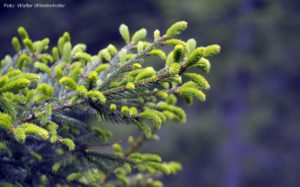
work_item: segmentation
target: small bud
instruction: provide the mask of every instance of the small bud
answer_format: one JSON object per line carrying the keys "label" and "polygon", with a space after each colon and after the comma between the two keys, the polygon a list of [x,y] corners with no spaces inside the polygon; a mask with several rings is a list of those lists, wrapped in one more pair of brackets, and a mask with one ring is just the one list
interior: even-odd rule
{"label": "small bud", "polygon": [[129,114],[129,110],[128,106],[122,106],[121,109],[121,113],[124,115],[128,115]]}
{"label": "small bud", "polygon": [[209,73],[209,72],[211,68],[211,64],[209,60],[203,57],[197,62],[197,64],[196,65],[201,67],[201,68],[205,73]]}
{"label": "small bud", "polygon": [[95,69],[97,70],[95,70],[98,74],[107,69],[110,67],[109,64],[101,64]]}
{"label": "small bud", "polygon": [[55,62],[59,61],[59,57],[60,59],[58,49],[57,47],[53,47],[52,50],[52,55]]}
{"label": "small bud", "polygon": [[116,55],[118,52],[118,51],[114,45],[110,44],[107,46],[107,48],[109,52],[112,56]]}
{"label": "small bud", "polygon": [[80,85],[82,86],[77,86],[76,91],[79,96],[85,96],[87,92],[87,90],[84,86]]}
{"label": "small bud", "polygon": [[123,63],[126,61],[127,52],[126,49],[122,49],[120,53],[120,57],[118,58],[120,58],[120,62]]}
{"label": "small bud", "polygon": [[122,148],[120,144],[115,143],[115,144],[112,145],[112,147],[114,150],[114,151],[118,152],[122,152]]}
{"label": "small bud", "polygon": [[62,66],[59,65],[55,67],[54,70],[55,73],[57,78],[59,78],[63,77],[64,73],[62,70]]}
{"label": "small bud", "polygon": [[160,97],[158,98],[166,99],[168,97],[168,93],[164,91],[160,91],[158,92],[157,92],[156,96]]}
{"label": "small bud", "polygon": [[12,129],[12,118],[7,114],[0,112],[0,129],[3,129],[11,131]]}
{"label": "small bud", "polygon": [[142,52],[144,47],[143,42],[139,41],[137,47],[138,54],[139,53],[141,53]]}
{"label": "small bud", "polygon": [[185,47],[186,49],[187,45],[184,41],[183,41],[179,39],[170,39],[164,42],[165,45],[181,45]]}
{"label": "small bud", "polygon": [[186,31],[187,26],[187,22],[185,21],[179,21],[181,22],[177,22],[174,24],[167,30],[166,35],[168,37],[172,37],[178,35],[184,31],[185,29]]}
{"label": "small bud", "polygon": [[178,75],[180,71],[181,67],[181,65],[177,63],[173,63],[169,65],[169,73],[172,75]]}
{"label": "small bud", "polygon": [[169,89],[170,88],[170,84],[167,82],[162,82],[161,85],[164,89]]}
{"label": "small bud", "polygon": [[11,42],[16,52],[17,52],[21,51],[21,46],[18,38],[17,37],[13,37]]}
{"label": "small bud", "polygon": [[69,32],[64,32],[63,37],[66,42],[70,41],[71,39]]}
{"label": "small bud", "polygon": [[141,40],[145,38],[147,34],[147,30],[143,28],[135,32],[133,36],[132,37],[132,42],[136,43]]}
{"label": "small bud", "polygon": [[179,90],[179,94],[182,95],[192,95],[196,97],[201,101],[205,101],[206,99],[206,95],[200,90],[195,89],[197,88],[187,87],[183,87]]}
{"label": "small bud", "polygon": [[192,52],[190,56],[189,55],[189,59],[185,62],[186,67],[192,66],[193,65],[197,63],[204,54],[205,53],[205,49],[204,47],[200,47],[198,48]]}
{"label": "small bud", "polygon": [[108,50],[109,49],[104,49],[100,51],[99,54],[98,53],[100,59],[105,59],[106,61],[110,61],[111,59],[111,55]]}
{"label": "small bud", "polygon": [[35,62],[34,65],[35,68],[38,69],[43,72],[48,74],[49,76],[51,74],[51,70],[48,65],[45,64],[40,62]]}
{"label": "small bud", "polygon": [[32,53],[34,50],[32,41],[28,38],[25,38],[23,41],[23,43],[27,49],[28,48]]}
{"label": "small bud", "polygon": [[60,37],[58,40],[57,45],[59,51],[62,56],[63,52],[64,44],[66,43],[66,39],[65,41],[64,37]]}
{"label": "small bud", "polygon": [[153,67],[148,67],[146,68],[142,71],[135,77],[135,81],[133,82],[138,82],[144,79],[149,78],[155,75],[156,72],[155,71]]}
{"label": "small bud", "polygon": [[177,97],[175,95],[171,94],[172,95],[169,95],[166,99],[167,104],[174,105],[176,105],[177,101]]}
{"label": "small bud", "polygon": [[135,88],[135,86],[132,82],[128,82],[125,87],[126,89],[131,90]]}
{"label": "small bud", "polygon": [[195,73],[184,73],[183,75],[194,82],[198,85],[200,89],[202,89],[206,90],[210,89],[210,86],[207,80],[202,75]]}
{"label": "small bud", "polygon": [[113,103],[111,104],[110,105],[110,109],[111,111],[115,111],[117,109],[117,105]]}
{"label": "small bud", "polygon": [[40,53],[41,51],[49,49],[48,48],[49,42],[50,42],[49,38],[46,38],[42,40],[34,43],[34,47],[36,51],[36,52]]}
{"label": "small bud", "polygon": [[23,55],[20,55],[17,61],[18,66],[21,70],[23,68],[26,63],[30,63],[31,62],[31,58],[25,53],[21,54]]}
{"label": "small bud", "polygon": [[87,46],[85,44],[79,43],[81,44],[77,44],[73,47],[72,52],[73,53],[75,54],[77,52],[82,52],[86,51]]}
{"label": "small bud", "polygon": [[141,64],[138,63],[134,63],[132,66],[137,69],[142,68]]}
{"label": "small bud", "polygon": [[14,137],[15,135],[16,140],[22,143],[25,141],[26,137],[24,130],[20,127],[19,127],[17,128],[16,128],[14,132]]}
{"label": "small bud", "polygon": [[182,58],[183,60],[184,54],[184,47],[181,45],[176,45],[173,51],[173,54],[174,62],[178,63],[181,62]]}
{"label": "small bud", "polygon": [[61,83],[59,84],[66,86],[68,90],[69,89],[72,90],[76,90],[77,86],[77,84],[72,78],[68,77],[62,77],[59,82]]}
{"label": "small bud", "polygon": [[192,38],[193,39],[190,39],[186,42],[188,50],[189,53],[193,52],[195,49],[197,45],[197,44],[196,40]]}
{"label": "small bud", "polygon": [[159,30],[155,30],[154,33],[154,40],[157,41],[160,37],[160,31]]}
{"label": "small bud", "polygon": [[63,57],[66,62],[71,62],[71,54],[72,46],[70,42],[68,42],[64,44],[63,51]]}
{"label": "small bud", "polygon": [[119,28],[119,31],[122,37],[127,44],[130,42],[130,35],[129,30],[127,26],[128,25],[122,24],[121,24]]}
{"label": "small bud", "polygon": [[58,162],[56,163],[52,166],[52,170],[55,174],[61,167],[61,163]]}
{"label": "small bud", "polygon": [[221,47],[219,45],[215,44],[214,45],[210,45],[206,47],[205,46],[204,56],[207,57],[220,53],[221,49]]}
{"label": "small bud", "polygon": [[131,117],[133,117],[137,116],[138,112],[137,108],[135,107],[131,107],[129,110],[129,116]]}
{"label": "small bud", "polygon": [[[37,90],[44,95],[48,97],[52,97],[53,95],[53,87],[45,83],[42,83],[38,85]],[[46,106],[50,106],[52,105],[48,105]]]}
{"label": "small bud", "polygon": [[135,138],[133,136],[129,136],[128,138],[128,142],[129,144],[133,144],[135,142]]}
{"label": "small bud", "polygon": [[159,56],[162,60],[166,60],[166,55],[164,51],[158,49],[154,49],[150,51],[149,54],[155,56]]}
{"label": "small bud", "polygon": [[103,94],[102,92],[95,90],[91,90],[87,92],[86,96],[88,97],[93,101],[98,101],[102,104],[104,104],[106,102],[106,98]]}
{"label": "small bud", "polygon": [[29,36],[25,28],[23,27],[19,27],[18,30],[18,32],[22,40],[23,39],[24,41],[24,39],[29,37]]}
{"label": "small bud", "polygon": [[74,59],[81,59],[87,62],[91,62],[92,60],[92,58],[90,54],[83,52],[76,52],[74,55]]}

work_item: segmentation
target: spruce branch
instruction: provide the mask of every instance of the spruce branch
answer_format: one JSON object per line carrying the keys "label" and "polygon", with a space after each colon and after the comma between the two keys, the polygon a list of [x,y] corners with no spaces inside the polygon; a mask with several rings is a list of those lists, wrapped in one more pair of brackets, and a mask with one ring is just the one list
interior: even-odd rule
{"label": "spruce branch", "polygon": [[147,139],[143,133],[142,135],[141,135],[137,138],[135,143],[128,148],[128,149],[124,154],[125,157],[129,157],[132,153],[136,152],[145,142]]}
{"label": "spruce branch", "polygon": [[[147,30],[142,27],[131,36],[128,27],[123,23],[118,30],[127,44],[119,50],[112,44],[100,50],[98,54],[94,55],[87,53],[85,44],[73,44],[69,33],[65,32],[58,40],[56,46],[49,48],[50,39],[46,38],[35,41],[30,38],[24,27],[18,29],[19,37],[13,37],[12,44],[17,53],[13,57],[7,56],[0,63],[0,154],[4,156],[0,162],[8,172],[1,174],[4,181],[13,185],[17,184],[12,176],[18,177],[18,184],[29,186],[37,184],[48,185],[70,184],[80,186],[97,186],[101,180],[101,185],[111,184],[116,186],[120,184],[128,185],[138,179],[136,173],[146,173],[144,177],[175,173],[181,169],[180,164],[172,162],[165,162],[157,155],[145,153],[138,153],[138,149],[149,139],[158,139],[155,133],[166,121],[186,122],[186,115],[183,109],[176,104],[177,98],[182,98],[187,104],[191,104],[194,97],[202,101],[206,100],[205,92],[211,87],[202,72],[207,74],[212,66],[208,58],[220,52],[220,47],[216,44],[198,48],[195,39],[185,41],[175,38],[187,28],[187,23],[183,21],[173,24],[162,37],[159,30],[154,31],[154,42],[146,42]],[[101,122],[106,121],[130,124],[140,130],[142,135],[136,139],[131,138],[125,152],[121,145],[117,142],[112,145],[113,153],[104,153],[99,147],[109,145],[104,143],[108,141],[112,134]],[[158,57],[165,67],[158,70],[144,62],[150,57]],[[90,119],[98,121],[95,125],[90,123],[85,119]],[[33,179],[35,183],[29,184],[28,176]],[[154,181],[150,185],[161,184]],[[165,50],[165,46],[171,50]],[[22,158],[20,162],[15,161]]]}
{"label": "spruce branch", "polygon": [[126,70],[128,67],[129,66],[136,62],[137,62],[142,58],[148,54],[152,49],[156,48],[161,45],[161,44],[165,39],[165,37],[162,37],[160,40],[156,41],[149,46],[145,49],[131,58],[129,60],[113,69],[109,70],[111,72],[109,76],[103,82],[100,86],[96,87],[96,90],[101,90],[108,86],[114,79],[115,78]]}

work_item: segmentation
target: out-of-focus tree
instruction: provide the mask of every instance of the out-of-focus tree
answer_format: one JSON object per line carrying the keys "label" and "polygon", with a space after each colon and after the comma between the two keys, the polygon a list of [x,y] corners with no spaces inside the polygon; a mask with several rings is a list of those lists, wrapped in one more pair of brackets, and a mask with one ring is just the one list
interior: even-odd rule
{"label": "out-of-focus tree", "polygon": [[[181,128],[182,141],[177,143],[174,152],[170,150],[165,154],[176,154],[177,150],[183,149],[186,171],[180,180],[185,181],[190,181],[191,185],[198,186],[228,186],[232,187],[243,186],[298,186],[300,182],[296,174],[300,169],[300,162],[296,160],[300,153],[296,146],[300,141],[298,134],[300,128],[297,123],[300,119],[298,115],[300,108],[296,97],[300,94],[298,66],[300,40],[297,36],[300,26],[299,1],[287,1],[255,0],[226,0],[222,1],[214,0],[188,0],[183,3],[178,0],[171,1],[163,0],[158,2],[166,17],[166,22],[181,19],[187,20],[194,25],[199,25],[189,30],[189,34],[198,35],[198,41],[203,41],[202,45],[220,41],[224,52],[216,61],[222,65],[215,64],[219,69],[212,74],[214,79],[210,80],[219,88],[210,93],[216,98],[202,107],[192,108],[191,112],[200,110],[205,107],[210,109],[203,113],[192,121],[190,130],[184,133]],[[196,121],[199,117],[208,120],[200,125]],[[188,146],[187,141],[196,142],[193,146]],[[186,140],[184,136],[190,136]]]}

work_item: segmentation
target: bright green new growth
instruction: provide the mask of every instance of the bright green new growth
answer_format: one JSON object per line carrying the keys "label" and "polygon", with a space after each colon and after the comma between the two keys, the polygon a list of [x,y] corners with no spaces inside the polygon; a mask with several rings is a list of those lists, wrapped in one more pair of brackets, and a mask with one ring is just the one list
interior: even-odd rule
{"label": "bright green new growth", "polygon": [[145,38],[147,34],[147,33],[146,29],[143,28],[141,29],[137,31],[136,31],[132,37],[132,42],[136,43],[141,40]]}
{"label": "bright green new growth", "polygon": [[30,81],[28,79],[22,78],[18,78],[20,79],[17,79],[13,81],[6,81],[7,83],[0,88],[0,93],[7,92],[18,92],[18,91],[28,87],[30,85]]}
{"label": "bright green new growth", "polygon": [[106,99],[104,95],[100,91],[94,90],[90,90],[92,91],[88,91],[86,94],[87,97],[94,101],[98,101],[103,104],[106,102]]}
{"label": "bright green new growth", "polygon": [[178,22],[174,24],[167,30],[166,35],[168,37],[173,37],[180,34],[185,30],[186,30],[187,26],[188,25],[186,21],[181,21],[179,22]]}
{"label": "bright green new growth", "polygon": [[49,67],[45,64],[39,62],[35,62],[34,67],[37,69],[41,70],[43,72],[48,74],[49,76],[51,73],[51,71]]}
{"label": "bright green new growth", "polygon": [[149,78],[155,75],[155,71],[152,67],[148,67],[146,68],[139,73],[136,77],[134,81],[134,82],[138,82],[144,79]]}
{"label": "bright green new growth", "polygon": [[13,37],[12,40],[12,44],[14,48],[16,51],[17,52],[19,52],[21,49],[21,45],[18,38],[17,37]]}
{"label": "bright green new growth", "polygon": [[62,77],[59,82],[60,84],[64,86],[68,89],[72,90],[76,90],[77,86],[76,82],[70,77]]}
{"label": "bright green new growth", "polygon": [[184,47],[181,45],[176,45],[174,49],[173,56],[174,63],[175,62],[179,63],[183,58],[184,56]]}
{"label": "bright green new growth", "polygon": [[68,138],[65,138],[60,141],[67,146],[70,151],[74,151],[75,150],[75,146],[76,146],[74,142],[72,142],[74,141]]}
{"label": "bright green new growth", "polygon": [[119,31],[122,37],[126,43],[129,43],[130,41],[130,35],[129,30],[127,25],[123,24],[121,24],[119,28]]}
{"label": "bright green new growth", "polygon": [[183,75],[198,85],[200,89],[207,90],[211,87],[210,86],[208,82],[202,75],[195,73],[184,73]]}
{"label": "bright green new growth", "polygon": [[27,135],[35,135],[35,136],[40,138],[46,140],[49,138],[49,132],[46,130],[34,124],[30,123],[26,123],[26,124],[21,125],[21,127],[23,130],[26,136]]}
{"label": "bright green new growth", "polygon": [[[171,26],[163,36],[159,30],[154,30],[152,42],[145,41],[147,34],[147,30],[143,28],[131,35],[127,26],[123,24],[119,27],[119,31],[126,45],[121,47],[110,44],[94,55],[87,53],[85,44],[73,44],[69,33],[65,32],[58,40],[56,46],[50,47],[50,41],[47,37],[41,40],[33,41],[23,26],[18,29],[19,37],[13,37],[11,43],[16,52],[13,57],[7,56],[1,61],[0,68],[0,153],[4,162],[0,161],[5,171],[0,174],[1,181],[14,185],[30,186],[35,185],[46,186],[102,186],[106,187],[127,186],[162,186],[162,182],[152,179],[158,176],[175,174],[182,168],[178,162],[166,162],[158,155],[146,153],[138,153],[138,148],[146,141],[160,139],[156,132],[167,122],[172,121],[185,123],[187,117],[184,110],[176,103],[181,99],[190,105],[194,98],[205,101],[206,97],[204,92],[211,87],[202,72],[208,73],[212,67],[208,57],[220,52],[220,46],[214,44],[204,47],[197,47],[196,39],[182,40],[175,37],[188,28],[186,21],[180,21]],[[129,135],[128,144],[112,143],[110,139],[113,133],[105,126],[104,121],[130,124],[129,128],[137,129],[141,135],[136,137]],[[110,150],[104,151],[101,146],[113,145]],[[142,62],[148,61],[153,60],[153,67]],[[156,61],[160,61],[161,68],[156,67]],[[27,181],[35,181],[33,185]],[[17,160],[22,157],[22,161]]]}
{"label": "bright green new growth", "polygon": [[7,114],[1,113],[0,111],[0,128],[8,130],[11,130],[12,128],[12,118]]}

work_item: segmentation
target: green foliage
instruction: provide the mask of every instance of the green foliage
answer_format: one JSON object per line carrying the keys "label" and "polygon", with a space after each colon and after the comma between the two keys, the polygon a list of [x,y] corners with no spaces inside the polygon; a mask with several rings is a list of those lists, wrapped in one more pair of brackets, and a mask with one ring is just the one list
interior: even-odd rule
{"label": "green foliage", "polygon": [[183,59],[184,55],[184,47],[181,45],[176,45],[174,49],[173,56],[174,62],[179,62]]}
{"label": "green foliage", "polygon": [[34,67],[40,70],[45,73],[50,74],[51,74],[51,71],[49,67],[45,64],[39,62],[35,62]]}
{"label": "green foliage", "polygon": [[136,77],[134,81],[134,82],[138,82],[144,79],[149,78],[155,75],[155,70],[151,67],[147,67],[149,68],[146,68],[139,73]]}
{"label": "green foliage", "polygon": [[92,90],[88,92],[87,91],[86,96],[92,100],[93,101],[98,101],[103,104],[106,102],[106,99],[104,95],[100,91],[94,90]]}
{"label": "green foliage", "polygon": [[37,90],[44,95],[48,97],[52,97],[53,95],[53,87],[45,83],[42,83],[38,85]]}
{"label": "green foliage", "polygon": [[216,54],[220,53],[221,49],[221,47],[219,45],[215,44],[214,45],[210,45],[206,47],[205,48],[204,56],[207,57],[212,56]]}
{"label": "green foliage", "polygon": [[74,81],[75,80],[69,77],[62,77],[59,82],[60,82],[60,84],[64,86],[68,89],[72,90],[76,90],[77,86],[76,82]]}
{"label": "green foliage", "polygon": [[126,43],[129,43],[130,39],[130,35],[129,30],[127,25],[123,24],[121,24],[119,28],[119,31],[122,37]]}
{"label": "green foliage", "polygon": [[22,124],[19,128],[24,132],[25,136],[30,135],[35,135],[35,136],[40,138],[44,140],[46,140],[49,138],[49,134],[48,131],[32,123],[24,123],[26,124]]}
{"label": "green foliage", "polygon": [[187,26],[188,25],[186,21],[179,21],[181,22],[177,22],[174,24],[167,30],[166,35],[168,37],[173,37],[180,34],[185,30],[186,30]]}
{"label": "green foliage", "polygon": [[125,88],[130,90],[135,88],[135,87],[134,83],[130,82],[128,82],[125,87],[127,87]]}
{"label": "green foliage", "polygon": [[210,88],[210,86],[208,82],[202,75],[194,73],[184,73],[183,75],[194,82],[198,85],[200,89],[202,89],[206,90]]}
{"label": "green foliage", "polygon": [[[119,50],[112,43],[95,55],[87,53],[85,44],[73,44],[69,33],[65,32],[57,41],[57,45],[49,49],[49,38],[33,41],[23,27],[18,28],[19,37],[13,37],[12,44],[17,53],[14,57],[7,57],[2,61],[4,65],[0,67],[0,154],[4,156],[2,160],[11,160],[4,163],[7,172],[0,175],[4,182],[15,182],[11,176],[17,175],[18,182],[25,186],[30,186],[27,179],[29,176],[43,186],[67,185],[74,186],[121,186],[127,185],[162,186],[161,182],[151,178],[160,175],[167,175],[174,174],[182,169],[178,162],[166,162],[158,155],[137,152],[138,148],[146,141],[160,139],[155,131],[159,130],[163,124],[169,121],[185,123],[186,115],[183,109],[177,105],[177,100],[181,98],[188,103],[192,102],[193,96],[204,102],[206,96],[202,91],[210,88],[208,81],[201,75],[194,70],[198,68],[207,73],[211,69],[210,61],[206,57],[219,53],[221,48],[217,45],[196,48],[197,43],[193,38],[186,42],[175,37],[186,29],[187,23],[183,21],[176,23],[169,28],[164,36],[160,36],[160,30],[154,30],[154,43],[144,41],[147,35],[147,30],[143,28],[137,31],[131,37],[128,28],[124,23],[119,27],[120,34],[127,44]],[[103,152],[100,147],[112,144],[94,144],[101,142],[109,142],[113,133],[106,126],[100,124],[104,119],[116,123],[133,124],[142,134],[138,137],[129,136],[126,146],[120,143],[113,143],[109,153]],[[150,56],[159,56],[164,62],[164,67],[157,70],[143,63]],[[14,157],[22,158],[22,162],[15,163]],[[172,50],[165,50],[163,46],[169,46]],[[90,124],[86,119],[98,121]],[[15,171],[21,169],[22,173]],[[19,40],[23,42],[22,46]]]}
{"label": "green foliage", "polygon": [[12,118],[7,114],[1,113],[0,111],[0,128],[8,130],[12,130]]}
{"label": "green foliage", "polygon": [[16,52],[19,52],[21,49],[21,45],[18,38],[17,37],[13,37],[12,40],[12,44]]}
{"label": "green foliage", "polygon": [[141,40],[145,38],[147,34],[147,33],[146,29],[143,28],[139,30],[134,33],[132,37],[132,42],[135,43],[136,43]]}
{"label": "green foliage", "polygon": [[29,36],[25,28],[23,27],[19,27],[18,30],[18,32],[22,40],[24,40],[24,39],[29,37]]}
{"label": "green foliage", "polygon": [[158,113],[157,111],[148,109],[149,110],[146,110],[139,114],[139,117],[144,119],[148,119],[156,129],[160,129],[161,125],[162,125],[163,121],[161,117]]}
{"label": "green foliage", "polygon": [[71,53],[72,47],[70,42],[66,42],[63,46],[63,51],[62,56],[63,54],[63,58],[66,62],[70,62],[71,60]]}
{"label": "green foliage", "polygon": [[206,96],[205,95],[201,90],[197,90],[196,88],[190,87],[183,87],[179,90],[179,94],[184,95],[191,95],[197,97],[200,101],[204,101],[206,100]]}
{"label": "green foliage", "polygon": [[205,48],[201,47],[200,47],[196,49],[190,54],[190,55],[188,60],[185,63],[186,66],[189,67],[197,63],[203,56],[205,52]]}
{"label": "green foliage", "polygon": [[7,92],[17,92],[23,89],[28,87],[30,85],[30,81],[29,80],[24,78],[22,78],[8,82],[1,88],[0,89],[0,93]]}
{"label": "green foliage", "polygon": [[67,146],[70,151],[74,151],[75,149],[75,143],[73,142],[74,141],[68,138],[65,138],[60,141]]}

